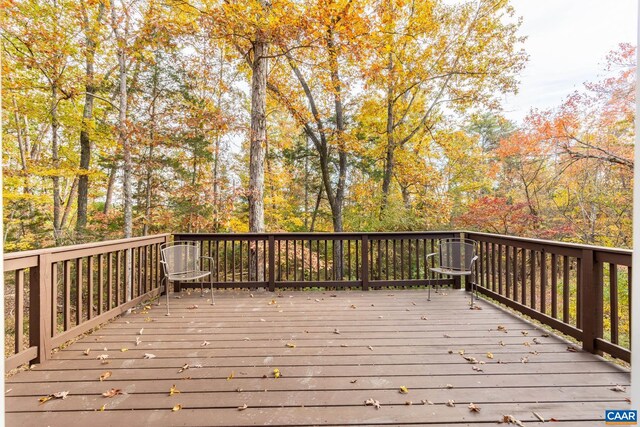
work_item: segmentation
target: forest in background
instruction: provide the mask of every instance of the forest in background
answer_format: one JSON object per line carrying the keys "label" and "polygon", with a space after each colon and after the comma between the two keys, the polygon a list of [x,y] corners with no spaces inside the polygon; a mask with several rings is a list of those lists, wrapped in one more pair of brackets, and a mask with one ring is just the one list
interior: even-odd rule
{"label": "forest in background", "polygon": [[164,232],[316,231],[378,231],[466,229],[622,247],[631,247],[635,47],[624,43],[603,60],[603,79],[589,83],[549,111],[531,111],[521,124],[508,121],[500,111],[504,95],[518,91],[518,76],[527,64],[526,40],[517,33],[521,20],[507,0],[444,1],[374,0],[247,1],[125,0],[19,0],[2,2],[2,108],[4,251],[11,251]]}

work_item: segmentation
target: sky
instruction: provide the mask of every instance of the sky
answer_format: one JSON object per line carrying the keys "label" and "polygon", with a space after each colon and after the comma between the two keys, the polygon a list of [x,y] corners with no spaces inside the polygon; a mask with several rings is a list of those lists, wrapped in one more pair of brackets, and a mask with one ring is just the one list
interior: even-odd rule
{"label": "sky", "polygon": [[529,62],[520,77],[520,87],[518,95],[507,95],[504,100],[504,113],[506,117],[517,122],[521,121],[532,108],[546,109],[559,105],[567,95],[582,88],[584,83],[600,80],[605,74],[604,66],[607,53],[616,48],[620,42],[637,43],[637,0],[511,0],[517,15],[524,18],[519,34],[529,36],[523,47],[529,55]]}

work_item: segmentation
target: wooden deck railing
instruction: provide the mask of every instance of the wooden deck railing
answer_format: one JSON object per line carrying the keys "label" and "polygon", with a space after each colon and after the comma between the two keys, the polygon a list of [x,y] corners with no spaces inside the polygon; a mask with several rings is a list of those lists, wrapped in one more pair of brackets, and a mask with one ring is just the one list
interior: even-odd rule
{"label": "wooden deck railing", "polygon": [[466,233],[466,237],[479,242],[479,258],[475,276],[480,292],[570,336],[582,342],[584,350],[594,353],[606,353],[623,360],[630,362],[631,266],[632,251],[627,250],[479,233]]}
{"label": "wooden deck railing", "polygon": [[[583,349],[596,353],[606,353],[626,361],[630,359],[630,329],[631,251],[496,235],[455,231],[450,232],[356,233],[174,234],[173,240],[199,240],[203,256],[211,257],[203,267],[212,271],[213,285],[218,288],[265,288],[273,291],[277,288],[295,289],[319,287],[368,289],[449,284],[460,287],[461,281],[430,274],[427,254],[437,251],[437,241],[442,238],[463,236],[479,242],[479,256],[475,276],[480,292],[512,308],[583,342]],[[46,360],[53,348],[124,312],[144,300],[158,293],[162,275],[159,263],[159,245],[169,240],[170,234],[7,254],[4,257],[5,301],[13,294],[15,299],[14,352],[6,360],[7,371],[22,364]]]}
{"label": "wooden deck railing", "polygon": [[174,240],[200,241],[203,255],[214,259],[204,266],[212,271],[214,288],[240,288],[265,287],[271,290],[277,288],[334,287],[338,288],[355,287],[366,289],[393,286],[421,286],[438,283],[460,285],[458,281],[430,274],[427,265],[427,254],[435,252],[438,239],[461,235],[454,232],[407,232],[403,233],[282,233],[260,234],[174,234]]}
{"label": "wooden deck railing", "polygon": [[5,321],[5,334],[14,337],[14,351],[5,361],[5,369],[9,370],[26,363],[46,361],[52,349],[80,335],[118,315],[158,292],[162,273],[159,267],[159,245],[167,241],[169,234],[160,235],[38,250],[4,254],[5,302],[12,294],[14,298],[13,335],[10,326]]}

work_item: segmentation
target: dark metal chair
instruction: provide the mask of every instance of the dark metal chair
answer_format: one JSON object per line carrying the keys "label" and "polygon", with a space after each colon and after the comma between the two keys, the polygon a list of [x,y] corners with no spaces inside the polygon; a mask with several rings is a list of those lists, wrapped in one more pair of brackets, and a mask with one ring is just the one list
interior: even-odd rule
{"label": "dark metal chair", "polygon": [[[164,278],[166,285],[165,291],[166,295],[167,311],[166,315],[169,316],[169,282],[184,282],[202,279],[211,275],[210,271],[201,270],[200,260],[205,259],[210,259],[213,264],[213,258],[200,255],[200,246],[198,242],[190,241],[176,241],[167,243],[160,245],[161,261],[164,273]],[[214,305],[213,283],[210,279],[211,293],[211,304]],[[202,298],[204,296],[203,291],[204,282],[200,281]]]}
{"label": "dark metal chair", "polygon": [[[465,276],[472,277],[478,256],[476,254],[477,242],[469,239],[459,238],[446,238],[439,241],[439,252],[428,254],[427,259],[437,256],[438,261],[437,266],[428,268],[430,271],[440,274],[457,277]],[[474,287],[476,290],[476,300],[478,299],[477,290],[477,286],[473,280],[471,282],[471,309],[474,303],[473,296]],[[431,288],[430,286],[428,298],[430,301],[430,294]]]}

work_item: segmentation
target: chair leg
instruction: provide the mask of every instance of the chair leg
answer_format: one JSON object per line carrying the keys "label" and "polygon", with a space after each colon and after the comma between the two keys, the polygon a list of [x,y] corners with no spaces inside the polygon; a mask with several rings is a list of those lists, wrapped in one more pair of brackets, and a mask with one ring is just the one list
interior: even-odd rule
{"label": "chair leg", "polygon": [[427,301],[431,301],[431,297],[430,299],[431,293],[431,287],[433,286],[429,285],[428,290],[428,297]]}
{"label": "chair leg", "polygon": [[167,285],[165,295],[166,293],[166,301],[167,311],[165,315],[166,316],[170,316],[169,307],[169,283],[167,280]]}
{"label": "chair leg", "polygon": [[205,283],[201,282],[201,298],[205,297],[204,296],[203,291],[203,284]]}
{"label": "chair leg", "polygon": [[211,305],[214,305],[214,299],[213,288],[213,284],[214,283],[210,282],[211,301]]}
{"label": "chair leg", "polygon": [[[168,290],[168,288],[166,286],[166,277],[163,277],[160,284],[160,287],[162,287],[162,284],[165,283],[165,292],[169,291]],[[158,298],[157,306],[160,306],[161,294],[160,295],[159,293]]]}

